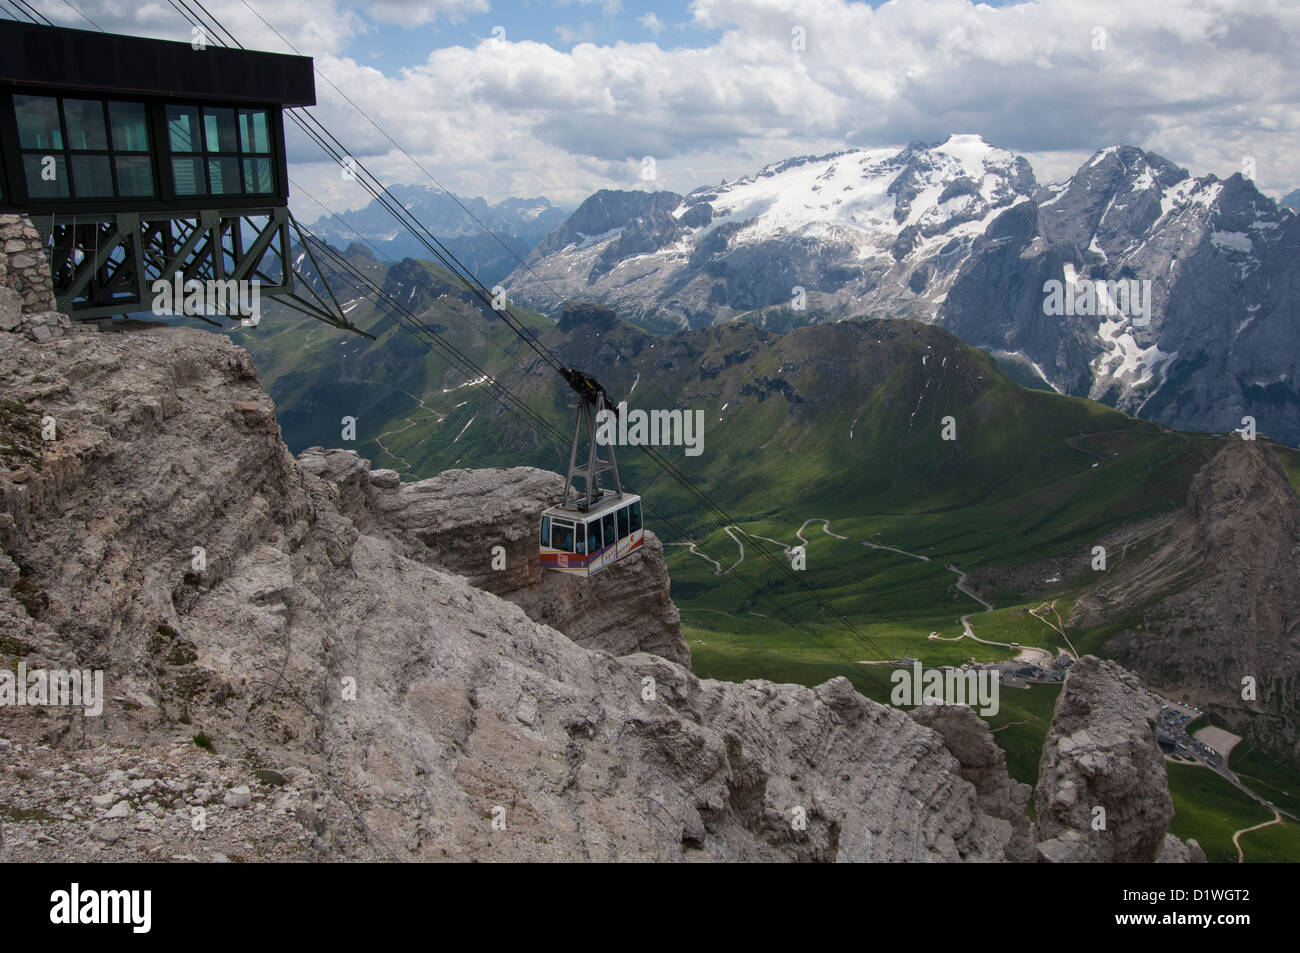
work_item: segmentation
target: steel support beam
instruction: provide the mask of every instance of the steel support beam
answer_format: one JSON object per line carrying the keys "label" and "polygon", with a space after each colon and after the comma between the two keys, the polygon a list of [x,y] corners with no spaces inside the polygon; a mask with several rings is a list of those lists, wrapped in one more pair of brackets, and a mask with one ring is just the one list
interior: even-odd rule
{"label": "steel support beam", "polygon": [[257,280],[260,294],[273,297],[294,294],[294,269],[290,259],[289,212],[285,207],[232,210],[189,210],[166,213],[107,213],[96,216],[39,216],[35,221],[48,253],[57,308],[77,320],[94,320],[150,311],[153,299],[152,288],[157,280],[173,281],[179,273],[181,280]]}

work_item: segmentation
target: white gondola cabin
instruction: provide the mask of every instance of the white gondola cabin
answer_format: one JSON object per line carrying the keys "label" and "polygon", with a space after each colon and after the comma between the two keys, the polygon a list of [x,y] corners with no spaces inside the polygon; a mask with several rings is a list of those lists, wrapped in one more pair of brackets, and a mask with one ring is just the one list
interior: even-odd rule
{"label": "white gondola cabin", "polygon": [[[596,438],[595,419],[599,406],[615,414],[617,409],[597,381],[582,372],[565,368],[562,373],[578,395],[574,434],[564,492],[560,503],[542,511],[539,534],[540,564],[544,568],[588,578],[641,548],[644,540],[641,497],[624,491],[619,477],[613,445],[606,446],[606,456],[601,456]],[[601,488],[601,473],[610,474],[612,487]],[[585,436],[586,453],[579,454]]]}
{"label": "white gondola cabin", "polygon": [[586,513],[555,505],[542,512],[540,534],[540,560],[543,568],[584,576],[594,575],[642,546],[644,537],[640,496],[625,493],[599,502]]}

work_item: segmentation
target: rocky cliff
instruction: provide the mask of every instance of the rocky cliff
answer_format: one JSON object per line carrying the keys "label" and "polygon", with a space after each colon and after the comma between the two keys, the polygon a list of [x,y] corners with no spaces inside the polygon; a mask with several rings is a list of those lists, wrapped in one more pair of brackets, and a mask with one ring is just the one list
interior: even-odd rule
{"label": "rocky cliff", "polygon": [[[939,321],[969,344],[1021,356],[1056,389],[1107,403],[1124,411],[1177,429],[1227,432],[1242,426],[1243,415],[1255,416],[1260,431],[1290,444],[1300,442],[1300,402],[1294,384],[1300,371],[1293,345],[1300,316],[1295,295],[1300,244],[1300,217],[1274,203],[1239,173],[1221,181],[1212,175],[1195,177],[1162,157],[1130,146],[1113,146],[1095,153],[1070,180],[1000,214],[977,240],[939,311]],[[1083,304],[1063,310],[1048,306],[1049,281],[1081,293],[1117,281],[1135,281],[1150,290],[1150,301],[1126,303],[1108,289],[1106,310]]]}
{"label": "rocky cliff", "polygon": [[4,551],[0,647],[8,667],[102,669],[107,699],[98,717],[71,706],[3,709],[4,782],[0,787],[7,857],[17,859],[576,859],[998,860],[1024,852],[1009,821],[989,813],[941,734],[856,694],[842,678],[817,687],[706,681],[661,656],[590,651],[465,578],[413,557],[418,532],[364,495],[413,494],[385,474],[319,477],[321,453],[304,467],[287,452],[246,353],[208,332],[160,329],[122,334],[73,334],[38,343],[22,335],[0,334],[0,385],[7,396],[0,482],[0,538]]}
{"label": "rocky cliff", "polygon": [[464,576],[472,586],[503,596],[522,607],[532,619],[562,631],[580,645],[621,656],[642,650],[688,666],[691,661],[673,602],[661,542],[648,530],[643,549],[587,581],[541,570],[536,539],[541,511],[554,503],[562,489],[564,476],[530,467],[475,470],[447,470],[432,478],[403,484],[394,470],[370,470],[370,463],[351,451],[310,448],[299,456],[301,467],[338,485],[341,508],[358,526],[388,538],[408,557]]}
{"label": "rocky cliff", "polygon": [[[1025,787],[1011,781],[988,727],[965,708],[910,716],[863,698],[842,677],[811,687],[702,680],[666,655],[685,656],[657,545],[580,591],[538,571],[530,549],[540,499],[557,477],[529,469],[448,472],[408,485],[347,451],[314,449],[290,456],[246,352],[205,331],[153,328],[125,333],[69,333],[66,320],[0,335],[0,661],[11,672],[99,671],[105,687],[98,704],[0,706],[0,849],[8,860],[1005,860],[1033,857],[1034,841],[1024,816]],[[1152,792],[1164,779],[1141,768],[1150,753],[1103,720],[1114,773],[1126,777],[1126,757]],[[491,567],[491,546],[506,549],[506,569]]]}
{"label": "rocky cliff", "polygon": [[1137,679],[1114,663],[1085,655],[1071,669],[1057,703],[1042,755],[1038,787],[1035,794],[1038,859],[1049,862],[1108,862],[1205,861],[1204,855],[1194,841],[1184,843],[1166,833],[1175,809],[1168,791],[1163,757],[1156,743],[1159,704]]}
{"label": "rocky cliff", "polygon": [[[1106,653],[1143,676],[1148,683],[1178,696],[1188,691],[1265,750],[1293,763],[1300,763],[1300,551],[1300,503],[1274,450],[1265,442],[1228,437],[1220,451],[1195,476],[1184,511],[1135,545],[1132,557],[1119,561],[1075,608],[1074,622],[1086,628],[1115,620],[1127,623],[1104,647]],[[1255,698],[1243,698],[1246,678],[1252,679]]]}

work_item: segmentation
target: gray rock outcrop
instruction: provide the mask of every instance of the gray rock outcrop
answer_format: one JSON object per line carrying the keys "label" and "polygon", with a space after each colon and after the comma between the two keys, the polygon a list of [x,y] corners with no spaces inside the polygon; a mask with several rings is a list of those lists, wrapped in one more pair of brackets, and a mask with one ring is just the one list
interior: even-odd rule
{"label": "gray rock outcrop", "polygon": [[1085,655],[1071,668],[1058,701],[1043,751],[1035,800],[1039,859],[1048,862],[1152,862],[1163,855],[1164,859],[1206,859],[1195,842],[1166,844],[1166,835],[1175,810],[1167,785],[1163,756],[1157,744],[1157,703],[1132,674],[1111,662]]}
{"label": "gray rock outcrop", "polygon": [[1026,804],[1031,792],[1030,786],[1012,779],[1007,773],[1005,752],[996,744],[990,726],[968,706],[920,706],[908,713],[915,721],[939,733],[961,766],[961,776],[974,785],[981,808],[990,815],[1006,823],[1013,833],[1008,850],[1008,860],[1031,861],[1035,859],[1030,820],[1026,812]]}
{"label": "gray rock outcrop", "polygon": [[[370,471],[368,462],[351,451],[310,448],[300,455],[300,466],[338,486],[340,507],[358,526],[393,541],[407,557],[464,576],[472,586],[503,596],[523,608],[531,619],[562,631],[578,644],[619,656],[648,651],[689,667],[690,654],[680,629],[680,616],[669,595],[670,585],[660,540],[647,530],[643,549],[587,580],[542,570],[536,553],[540,511],[553,504],[564,483],[561,475],[529,467],[473,470],[448,470],[426,480],[402,484],[393,470]],[[494,548],[504,551],[504,569],[494,568]]]}
{"label": "gray rock outcrop", "polygon": [[[20,311],[30,314],[43,314],[51,311],[55,306],[47,257],[38,231],[27,217],[20,213],[0,213],[0,289],[13,290],[18,296]],[[0,296],[0,315],[4,314],[4,298]],[[9,330],[0,324],[2,330]]]}
{"label": "gray rock outcrop", "polygon": [[[1075,607],[1072,623],[1086,628],[1122,618],[1129,623],[1104,644],[1105,653],[1142,676],[1147,683],[1177,697],[1190,693],[1224,719],[1228,727],[1288,763],[1300,763],[1300,556],[1300,502],[1276,453],[1265,441],[1227,437],[1218,453],[1194,476],[1186,506],[1163,525],[1136,541],[1134,559],[1117,563]],[[1244,699],[1245,679],[1252,679],[1254,698]]]}

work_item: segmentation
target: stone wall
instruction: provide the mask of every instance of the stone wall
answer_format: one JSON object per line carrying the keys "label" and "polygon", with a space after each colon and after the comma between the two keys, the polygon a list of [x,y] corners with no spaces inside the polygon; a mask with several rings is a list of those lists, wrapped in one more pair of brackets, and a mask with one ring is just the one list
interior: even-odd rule
{"label": "stone wall", "polygon": [[75,326],[67,316],[56,311],[48,262],[39,233],[26,215],[19,213],[0,214],[0,331],[18,333],[38,342],[60,337],[74,330],[93,331],[93,326]]}
{"label": "stone wall", "polygon": [[28,217],[21,213],[6,213],[0,216],[0,285],[16,291],[22,298],[21,312],[32,314],[56,310],[49,267],[40,236]]}

